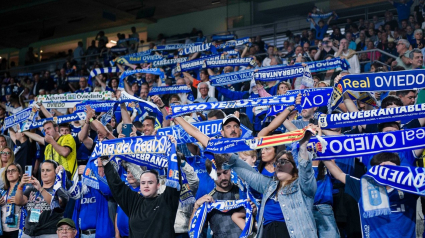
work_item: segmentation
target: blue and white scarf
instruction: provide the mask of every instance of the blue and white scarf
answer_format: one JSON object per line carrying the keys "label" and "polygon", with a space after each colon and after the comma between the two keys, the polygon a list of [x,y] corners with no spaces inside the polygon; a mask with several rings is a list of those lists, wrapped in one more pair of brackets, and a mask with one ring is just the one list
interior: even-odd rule
{"label": "blue and white scarf", "polygon": [[224,41],[233,40],[235,39],[235,35],[213,35],[212,37],[212,41]]}
{"label": "blue and white scarf", "polygon": [[[259,68],[257,72],[254,73],[255,80],[268,81],[282,80],[294,78],[303,76],[304,71],[304,67],[301,65],[286,66],[279,65],[275,66],[272,66]],[[325,71],[325,70],[334,69],[339,67],[345,70],[349,69],[350,67],[346,59],[334,58],[333,59],[320,61],[308,62],[307,65],[311,73],[312,72]]]}
{"label": "blue and white scarf", "polygon": [[177,160],[176,149],[174,144],[170,142],[166,136],[141,136],[137,137],[133,137],[108,140],[97,143],[91,156],[91,160],[103,156],[117,156],[129,162],[139,165],[157,169],[161,169],[165,167],[168,167],[167,179],[166,186],[173,187],[180,191],[179,170]]}
{"label": "blue and white scarf", "polygon": [[311,138],[308,147],[309,150],[316,153],[317,159],[322,160],[334,159],[352,157],[371,155],[383,152],[397,152],[407,150],[413,150],[425,148],[425,128],[415,128],[417,129],[401,130],[399,131],[363,134],[347,135],[323,137],[321,143],[315,138]]}
{"label": "blue and white scarf", "polygon": [[148,94],[149,96],[154,95],[175,94],[182,93],[192,93],[192,92],[191,88],[186,85],[176,85],[175,86],[171,86],[153,87]]}
{"label": "blue and white scarf", "polygon": [[20,130],[21,132],[37,128],[42,127],[44,123],[48,121],[52,121],[56,123],[57,124],[68,123],[74,121],[81,120],[85,120],[86,118],[86,113],[84,112],[76,112],[78,113],[74,113],[55,117],[41,119],[36,121],[34,121],[31,123],[26,123],[22,125],[21,124]]}
{"label": "blue and white scarf", "polygon": [[180,58],[164,59],[159,61],[155,61],[151,64],[153,64],[153,67],[169,66],[173,66],[177,64],[178,63],[182,63],[188,61],[189,58],[187,57],[184,57]]}
{"label": "blue and white scarf", "polygon": [[[321,88],[313,88],[301,90],[291,90],[287,91],[286,96],[293,95],[296,97],[299,93],[303,95],[301,105],[297,105],[297,111],[302,111],[299,109],[305,108],[309,108],[327,106],[329,102],[331,93],[333,89],[330,87],[325,87]],[[276,115],[284,110],[288,106],[280,105],[275,105],[270,107],[267,113],[267,117]]]}
{"label": "blue and white scarf", "polygon": [[131,75],[133,75],[139,73],[151,74],[155,75],[159,75],[161,80],[165,78],[165,75],[163,71],[162,71],[158,68],[150,68],[148,69],[142,69],[128,70],[122,73],[120,77],[120,86],[122,81],[122,80],[127,77]]}
{"label": "blue and white scarf", "polygon": [[75,106],[75,110],[74,113],[77,112],[85,112],[86,108],[87,104],[88,105],[96,112],[105,112],[107,111],[117,103],[117,101],[110,100],[106,100],[104,101],[87,101],[80,103]]}
{"label": "blue and white scarf", "polygon": [[156,115],[156,119],[158,120],[161,125],[163,121],[163,115],[160,109],[153,103],[130,95],[124,91],[121,91],[121,95],[119,101],[122,102],[135,103],[135,109],[138,110],[138,114],[141,115],[146,114],[144,113],[152,114]]}
{"label": "blue and white scarf", "polygon": [[53,187],[51,204],[50,202],[50,208],[53,213],[53,211],[54,209],[60,207],[59,202],[59,198],[57,193],[60,188],[66,188],[66,171],[63,169],[56,174],[56,178]]}
{"label": "blue and white scarf", "polygon": [[391,91],[410,90],[424,88],[425,86],[425,70],[404,70],[406,71],[385,72],[362,74],[347,75],[343,76],[337,85],[335,85],[334,90],[332,96],[332,102],[331,104],[332,110],[336,108],[342,100],[342,96],[347,90],[360,92],[383,91]]}
{"label": "blue and white scarf", "polygon": [[112,107],[103,115],[102,116],[100,120],[101,124],[105,126],[106,126],[108,122],[109,123],[113,116],[118,106],[118,104],[116,104]]}
{"label": "blue and white scarf", "polygon": [[18,72],[17,77],[24,77],[29,76],[27,77],[32,77],[33,74],[31,73],[19,73]]}
{"label": "blue and white scarf", "polygon": [[122,56],[118,58],[114,61],[114,64],[118,63],[119,64],[136,64],[147,63],[151,63],[155,61],[158,61],[163,59],[163,57],[159,55],[146,55],[146,53],[144,52],[141,52],[132,54]]}
{"label": "blue and white scarf", "polygon": [[211,49],[212,43],[194,43],[193,45],[191,44],[190,46],[180,49],[179,54],[181,56],[195,53],[200,52],[207,51]]}
{"label": "blue and white scarf", "polygon": [[[194,143],[198,142],[194,137],[190,136],[180,125],[174,125],[176,126],[162,128],[157,131],[157,135],[173,135],[177,142],[177,144]],[[215,120],[211,121],[207,121],[195,123],[191,124],[200,130],[200,132],[210,137],[220,134],[222,124],[222,120]],[[242,132],[241,138],[250,138],[253,132],[241,124],[241,128]]]}
{"label": "blue and white scarf", "polygon": [[251,80],[253,75],[254,69],[250,69],[248,70],[238,71],[230,73],[222,74],[210,77],[210,82],[212,86],[219,86],[233,84],[240,82],[243,82]]}
{"label": "blue and white scarf", "polygon": [[[98,174],[98,166],[97,157],[91,157],[88,162],[82,176],[82,183],[87,186],[96,189],[100,190],[99,189],[101,185],[100,182],[106,185],[108,184],[106,179]],[[115,156],[114,156],[110,159],[109,163],[112,163],[116,171],[121,172],[122,172],[121,165],[121,159]]]}
{"label": "blue and white scarf", "polygon": [[22,206],[20,211],[19,226],[18,238],[21,238],[24,233],[25,222],[27,214],[27,210],[26,206]]}
{"label": "blue and white scarf", "polygon": [[2,130],[3,131],[9,128],[19,124],[25,121],[30,117],[32,110],[33,109],[29,107],[29,108],[24,109],[11,116],[5,118],[4,120],[4,124]]}
{"label": "blue and white scarf", "polygon": [[178,72],[182,72],[194,70],[202,68],[203,64],[204,66],[205,61],[212,60],[217,60],[223,58],[224,60],[224,55],[216,54],[218,55],[207,56],[209,57],[204,57],[197,59],[184,62],[180,63],[177,64],[176,71]]}
{"label": "blue and white scarf", "polygon": [[247,57],[249,58],[237,58],[227,59],[211,60],[205,61],[205,63],[203,66],[203,68],[211,68],[222,67],[233,66],[231,67],[240,66],[247,66],[251,65],[251,66],[255,65],[255,62],[253,58],[251,57]]}
{"label": "blue and white scarf", "polygon": [[195,213],[190,225],[189,238],[198,238],[202,232],[208,213],[214,210],[219,210],[217,211],[225,212],[236,209],[242,207],[246,208],[246,220],[245,218],[246,223],[244,228],[239,238],[247,238],[251,234],[252,230],[253,222],[254,220],[252,216],[252,209],[250,203],[246,200],[219,200],[213,203],[205,203],[201,205]]}
{"label": "blue and white scarf", "polygon": [[[172,115],[167,116],[167,118],[172,118],[184,115],[189,113],[202,111],[207,110],[223,109],[236,108],[240,108],[262,106],[267,106],[280,105],[289,106],[295,104],[295,100],[297,95],[278,95],[280,96],[267,97],[251,99],[245,99],[232,101],[214,102],[209,102],[192,104],[184,105],[176,105],[172,106]],[[303,98],[303,104],[305,109],[317,106],[312,103],[314,98],[321,94],[321,90],[312,90],[310,94]],[[327,100],[323,95],[323,102],[321,100],[319,106]],[[320,99],[315,99],[318,101]]]}
{"label": "blue and white scarf", "polygon": [[334,18],[335,20],[338,19],[338,15],[337,15],[332,12],[328,12],[330,13],[322,14],[317,14],[309,13],[308,15],[307,22],[310,22],[310,18],[318,18],[322,19],[324,18],[328,18],[332,16],[336,17]]}
{"label": "blue and white scarf", "polygon": [[96,68],[91,71],[89,76],[88,77],[88,84],[91,86],[93,86],[92,80],[90,80],[94,77],[95,77],[100,74],[107,73],[116,73],[120,71],[118,67],[106,67],[104,68]]}
{"label": "blue and white scarf", "polygon": [[391,214],[390,204],[386,188],[385,186],[389,186],[396,189],[421,196],[425,196],[425,168],[405,166],[396,166],[388,165],[382,166],[378,165],[371,168],[369,170],[361,179],[361,194],[364,213],[360,214],[365,218],[371,218],[377,216]]}
{"label": "blue and white scarf", "polygon": [[350,127],[359,125],[374,124],[397,121],[409,121],[413,119],[416,119],[425,117],[425,104],[414,104],[416,105],[411,105],[392,108],[383,108],[375,110],[371,110],[354,112],[350,112],[338,114],[321,114],[318,118],[319,124],[322,129]]}

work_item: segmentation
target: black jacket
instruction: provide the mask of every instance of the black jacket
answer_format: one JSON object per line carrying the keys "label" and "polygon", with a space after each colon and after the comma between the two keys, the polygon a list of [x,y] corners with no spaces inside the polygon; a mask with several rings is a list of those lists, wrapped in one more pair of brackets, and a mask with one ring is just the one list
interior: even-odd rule
{"label": "black jacket", "polygon": [[[113,196],[122,209],[129,218],[129,238],[174,238],[174,225],[179,202],[180,193],[176,188],[167,187],[163,193],[156,197],[152,198],[145,198],[136,192],[131,190],[121,179],[111,163],[108,163],[105,167],[105,173],[107,181]],[[179,167],[179,175],[182,173]],[[180,178],[180,185],[181,183],[181,176]]]}

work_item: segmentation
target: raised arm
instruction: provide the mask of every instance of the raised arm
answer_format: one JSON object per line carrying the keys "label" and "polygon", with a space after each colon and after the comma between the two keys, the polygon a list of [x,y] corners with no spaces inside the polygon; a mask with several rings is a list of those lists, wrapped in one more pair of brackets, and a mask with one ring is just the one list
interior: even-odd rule
{"label": "raised arm", "polygon": [[[307,151],[307,145],[313,133],[307,130],[304,137],[299,143],[299,153],[295,148],[293,151],[294,161],[297,156],[299,167],[298,165],[299,172],[300,186],[302,190],[307,196],[314,197],[317,189],[317,185],[312,166],[312,154]],[[310,124],[309,126],[314,129],[318,126]]]}
{"label": "raised arm", "polygon": [[41,136],[35,133],[34,133],[27,131],[22,132],[27,136],[34,141],[38,142],[42,145],[45,145],[45,142],[44,137]]}
{"label": "raised arm", "polygon": [[122,121],[124,124],[131,124],[132,122],[126,106],[125,103],[121,103],[120,106],[121,111]]}
{"label": "raised arm", "polygon": [[345,184],[346,180],[346,175],[336,164],[333,160],[326,160],[328,161],[323,161],[325,165],[328,170],[332,175],[334,177],[341,182]]}
{"label": "raised arm", "polygon": [[102,76],[101,74],[95,76],[96,81],[100,84],[103,90],[106,90],[106,83],[101,80]]}
{"label": "raised arm", "polygon": [[161,126],[166,127],[170,126],[170,120],[166,119],[166,117],[168,114],[167,110],[165,109],[165,105],[160,97],[156,95],[155,95],[151,97],[152,102],[156,104],[160,110],[163,115],[163,125]]}
{"label": "raised arm", "polygon": [[52,118],[53,116],[44,106],[42,103],[38,103],[38,105],[40,109],[40,110],[46,118]]}
{"label": "raised arm", "polygon": [[85,147],[89,149],[93,147],[93,139],[88,136],[90,128],[90,121],[93,117],[95,114],[94,110],[89,106],[91,105],[87,105],[86,108],[86,117],[85,122],[81,129],[82,130],[78,133],[78,137],[79,141],[83,143]]}
{"label": "raised arm", "polygon": [[[281,125],[284,123],[288,116],[295,108],[294,106],[288,106],[286,109],[273,119],[271,123],[266,127],[265,127],[259,132],[257,136],[260,137],[269,135],[271,133]],[[291,124],[293,125],[292,122]]]}
{"label": "raised arm", "polygon": [[268,188],[268,184],[272,181],[272,179],[263,175],[259,173],[253,168],[248,164],[237,156],[237,154],[231,154],[228,164],[238,175],[240,177],[248,183],[251,188],[252,186],[252,188],[260,193],[262,193],[266,192]]}
{"label": "raised arm", "polygon": [[179,124],[180,124],[185,131],[190,135],[200,142],[204,147],[207,147],[208,143],[210,138],[203,133],[197,128],[192,125],[186,121],[181,117],[176,117],[174,120]]}

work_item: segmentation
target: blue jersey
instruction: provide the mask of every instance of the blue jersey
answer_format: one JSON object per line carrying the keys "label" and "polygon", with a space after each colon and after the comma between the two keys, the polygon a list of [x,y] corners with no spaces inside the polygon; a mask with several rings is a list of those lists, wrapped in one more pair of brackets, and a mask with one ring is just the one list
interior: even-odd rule
{"label": "blue jersey", "polygon": [[416,223],[416,208],[418,196],[413,194],[400,191],[395,189],[387,190],[388,196],[390,202],[391,214],[384,216],[378,216],[370,218],[363,218],[363,206],[361,196],[361,187],[360,180],[354,177],[347,175],[346,180],[345,192],[353,197],[358,202],[361,221],[361,225],[363,234],[363,237],[378,238],[391,238],[408,237],[412,238],[416,237],[416,231],[415,227]]}
{"label": "blue jersey", "polygon": [[[88,192],[84,194],[82,198],[77,201],[81,204],[78,223],[79,221],[79,226],[81,230],[96,229],[97,219],[97,210],[96,197],[97,195],[102,196],[98,190],[88,187],[87,186]],[[108,209],[107,207],[104,209]]]}
{"label": "blue jersey", "polygon": [[[317,188],[314,200],[314,205],[323,204],[327,204],[332,205],[333,203],[332,189],[333,187],[330,176],[327,173],[324,178],[322,180],[318,180],[317,183]],[[315,178],[317,178],[318,172],[318,167],[313,167],[315,174]]]}

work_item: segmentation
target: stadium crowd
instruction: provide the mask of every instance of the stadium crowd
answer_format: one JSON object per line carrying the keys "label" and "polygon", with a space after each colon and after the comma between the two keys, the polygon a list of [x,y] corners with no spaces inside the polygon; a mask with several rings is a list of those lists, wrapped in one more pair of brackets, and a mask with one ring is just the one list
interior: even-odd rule
{"label": "stadium crowd", "polygon": [[[421,139],[419,129],[424,126],[425,116],[412,116],[406,112],[406,118],[391,120],[372,111],[395,108],[420,109],[425,100],[424,87],[409,86],[408,76],[403,88],[394,86],[383,90],[366,84],[364,91],[354,90],[353,77],[394,77],[394,85],[397,75],[422,75],[424,50],[424,0],[419,0],[411,15],[410,8],[414,1],[389,1],[397,10],[397,19],[387,10],[383,19],[372,15],[370,20],[348,19],[344,30],[331,23],[338,17],[335,12],[325,13],[314,7],[307,16],[311,26],[297,34],[287,31],[283,46],[266,44],[260,37],[239,38],[231,33],[206,37],[196,29],[182,44],[167,44],[163,35],[145,51],[138,52],[139,39],[135,27],[129,37],[119,33],[116,47],[107,48],[108,39],[102,30],[86,51],[80,41],[64,65],[53,72],[22,72],[15,75],[6,72],[1,79],[0,134],[1,237],[27,237],[36,238],[65,237],[103,238],[176,237],[327,237],[424,237],[424,180],[423,159],[425,144],[384,150],[372,149],[374,142],[353,142],[352,151],[367,147],[363,154],[350,153],[350,145],[340,142],[343,155],[324,156],[327,138],[357,138],[376,134],[388,139],[394,133],[406,130]],[[323,123],[323,117],[348,114],[352,115],[375,115],[375,122],[356,121],[349,125],[329,127]],[[414,180],[417,191],[411,193],[405,179],[396,186],[377,181],[388,173],[395,179],[403,168],[417,171],[419,178]],[[268,73],[292,69],[301,67],[302,73],[268,77]],[[313,102],[313,106],[306,107],[310,95],[316,93],[327,100],[324,104]],[[244,140],[249,150],[219,144]],[[27,65],[37,63],[31,48],[25,59]],[[145,150],[133,150],[133,145],[152,142]],[[375,179],[372,172],[383,167],[396,172],[379,172]],[[291,103],[269,103],[272,96],[274,101],[285,97]],[[350,86],[352,91],[342,91],[338,99],[338,89]],[[355,121],[351,116],[343,117],[343,121]],[[342,62],[331,68],[328,62]],[[255,137],[257,146],[248,147]],[[158,152],[160,147],[167,147],[167,152]]]}

